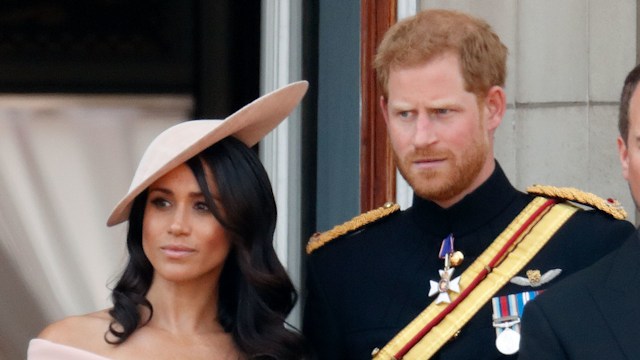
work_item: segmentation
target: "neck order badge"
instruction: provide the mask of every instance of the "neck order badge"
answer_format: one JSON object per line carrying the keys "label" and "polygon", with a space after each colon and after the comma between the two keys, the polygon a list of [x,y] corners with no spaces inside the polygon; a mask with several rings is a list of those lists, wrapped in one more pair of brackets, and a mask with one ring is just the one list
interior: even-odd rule
{"label": "neck order badge", "polygon": [[444,260],[444,266],[443,270],[439,270],[440,279],[438,282],[434,281],[430,281],[430,287],[429,296],[438,295],[435,301],[436,304],[443,303],[450,303],[451,301],[449,294],[449,291],[456,293],[460,293],[460,287],[459,285],[460,277],[453,279],[452,278],[454,267],[459,265],[463,258],[462,253],[458,251],[454,251],[454,239],[453,234],[449,234],[442,242],[439,257]]}

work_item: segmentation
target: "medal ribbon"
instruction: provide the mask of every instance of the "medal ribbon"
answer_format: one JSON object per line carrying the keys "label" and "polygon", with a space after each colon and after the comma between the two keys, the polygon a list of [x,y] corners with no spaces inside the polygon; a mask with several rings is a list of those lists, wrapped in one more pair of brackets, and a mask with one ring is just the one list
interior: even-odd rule
{"label": "medal ribbon", "polygon": [[504,296],[496,297],[492,298],[492,304],[494,320],[494,326],[496,329],[496,335],[499,335],[505,328],[510,327],[519,333],[520,327],[519,320],[511,326],[499,326],[499,324],[508,324],[512,319],[515,321],[520,319],[523,312],[524,306],[527,302],[534,299],[542,290],[537,291],[529,291],[516,294],[511,294]]}
{"label": "medal ribbon", "polygon": [[443,239],[439,253],[439,258],[441,259],[445,259],[447,255],[453,254],[454,250],[454,239],[453,234],[449,234],[445,239]]}

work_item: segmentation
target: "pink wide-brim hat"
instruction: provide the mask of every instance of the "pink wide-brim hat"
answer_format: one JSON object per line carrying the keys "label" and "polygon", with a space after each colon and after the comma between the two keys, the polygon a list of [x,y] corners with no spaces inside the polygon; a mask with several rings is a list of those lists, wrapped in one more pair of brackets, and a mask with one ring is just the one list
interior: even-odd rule
{"label": "pink wide-brim hat", "polygon": [[232,136],[238,139],[250,147],[256,144],[287,117],[300,102],[308,88],[308,81],[298,81],[290,84],[260,97],[223,120],[194,120],[182,122],[167,129],[157,136],[150,144],[143,155],[138,166],[127,194],[117,203],[107,221],[107,226],[112,226],[128,220],[133,200],[155,181],[210,146],[228,136]]}

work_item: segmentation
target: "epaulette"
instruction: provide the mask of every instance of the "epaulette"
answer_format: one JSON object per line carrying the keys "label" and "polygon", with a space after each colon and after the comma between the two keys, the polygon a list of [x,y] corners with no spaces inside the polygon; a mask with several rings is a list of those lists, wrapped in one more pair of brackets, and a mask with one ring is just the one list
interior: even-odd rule
{"label": "epaulette", "polygon": [[313,234],[307,244],[306,249],[307,254],[310,254],[330,241],[349,232],[356,230],[366,225],[376,221],[400,210],[400,205],[389,202],[380,207],[361,214],[342,224],[338,225],[327,231]]}
{"label": "epaulette", "polygon": [[578,189],[569,187],[559,187],[540,185],[534,185],[527,188],[527,192],[531,194],[566,200],[589,206],[600,210],[609,214],[616,219],[622,220],[627,218],[627,213],[618,201],[610,198],[606,200],[592,193],[582,191]]}

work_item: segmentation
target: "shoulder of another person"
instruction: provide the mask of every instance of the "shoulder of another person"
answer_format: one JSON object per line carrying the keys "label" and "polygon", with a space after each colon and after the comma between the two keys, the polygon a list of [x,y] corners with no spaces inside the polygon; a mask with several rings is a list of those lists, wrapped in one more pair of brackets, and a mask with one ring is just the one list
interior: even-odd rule
{"label": "shoulder of another person", "polygon": [[103,342],[104,335],[108,329],[111,319],[107,310],[100,311],[84,315],[75,316],[71,316],[48,325],[38,336],[39,338],[51,341],[60,344],[80,348],[86,348],[88,344],[97,341]]}
{"label": "shoulder of another person", "polygon": [[545,290],[533,300],[545,307],[549,306],[560,307],[570,304],[577,304],[588,299],[592,299],[593,294],[589,296],[588,287],[595,284],[606,283],[610,273],[609,268],[614,261],[616,256],[620,255],[615,251],[606,255],[594,263],[561,279],[558,283]]}
{"label": "shoulder of another person", "polygon": [[605,213],[614,218],[619,220],[623,220],[627,218],[627,213],[619,202],[613,198],[604,199],[594,194],[570,187],[559,187],[544,185],[534,185],[527,188],[527,193],[534,195],[557,199],[564,201],[568,201],[586,206]]}
{"label": "shoulder of another person", "polygon": [[389,202],[380,207],[361,214],[342,224],[335,226],[330,230],[312,235],[307,244],[306,249],[307,254],[310,254],[321,247],[335,239],[360,229],[367,225],[374,223],[400,210],[400,205]]}

